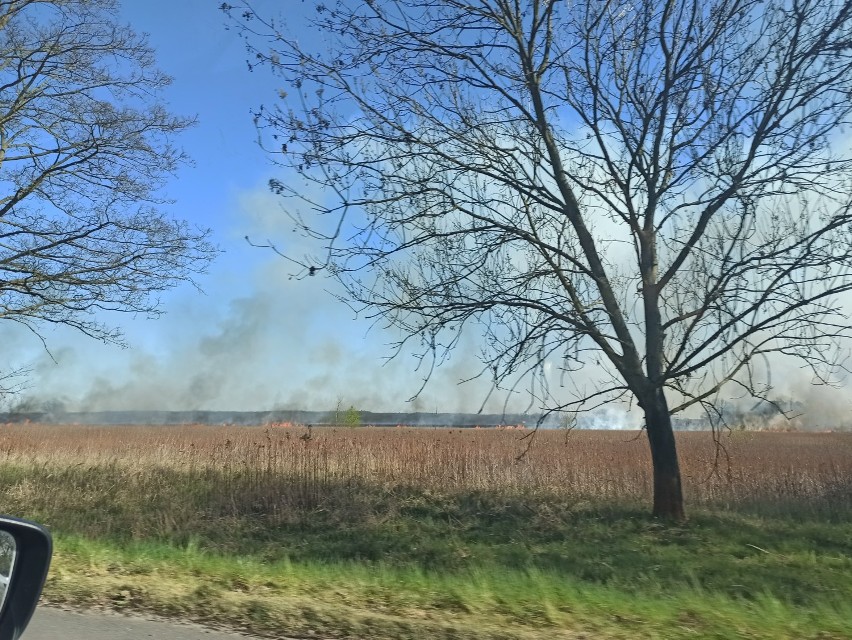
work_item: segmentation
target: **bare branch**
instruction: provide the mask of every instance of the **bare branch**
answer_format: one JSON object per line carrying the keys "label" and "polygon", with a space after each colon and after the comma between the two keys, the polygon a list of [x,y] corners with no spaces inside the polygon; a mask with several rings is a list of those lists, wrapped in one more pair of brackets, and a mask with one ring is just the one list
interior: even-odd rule
{"label": "bare branch", "polygon": [[100,311],[120,311],[155,316],[160,313],[157,294],[202,273],[217,251],[208,241],[209,231],[164,216],[156,207],[166,202],[159,191],[187,157],[171,143],[174,136],[193,124],[193,119],[170,115],[158,97],[171,80],[156,68],[153,53],[143,37],[115,21],[115,4],[110,0],[58,0],[31,2],[20,0],[0,3],[0,265],[0,319],[16,321],[38,334],[44,324],[67,324],[96,339],[122,343],[121,331],[104,323]]}

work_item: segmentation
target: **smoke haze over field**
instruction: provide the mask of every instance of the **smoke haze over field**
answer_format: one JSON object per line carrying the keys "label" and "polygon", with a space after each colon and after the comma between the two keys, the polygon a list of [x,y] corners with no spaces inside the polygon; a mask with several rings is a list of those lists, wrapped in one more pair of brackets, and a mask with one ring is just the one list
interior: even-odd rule
{"label": "smoke haze over field", "polygon": [[[101,344],[62,328],[45,332],[49,355],[35,336],[14,325],[0,326],[0,338],[6,347],[0,369],[30,368],[29,388],[6,402],[6,407],[59,408],[69,411],[188,411],[267,411],[279,409],[327,411],[341,405],[370,411],[476,413],[490,390],[486,379],[458,384],[478,371],[476,336],[469,334],[448,363],[438,369],[418,400],[407,402],[420,387],[423,375],[413,358],[403,356],[385,363],[397,335],[356,316],[326,289],[333,284],[322,278],[290,279],[290,265],[270,251],[250,247],[243,236],[289,240],[288,250],[307,250],[295,242],[278,204],[262,185],[233,195],[227,225],[220,233],[221,243],[228,252],[203,283],[204,295],[189,286],[164,298],[167,315],[155,321],[139,318],[110,318],[126,328],[129,349]],[[806,372],[779,362],[772,372],[776,398],[802,409],[797,424],[817,428],[843,426],[852,423],[852,405],[845,390],[811,386]],[[636,428],[641,426],[641,413],[624,405],[613,405],[585,416],[582,423],[587,428]],[[487,413],[538,411],[540,406],[529,407],[529,395],[517,392],[505,406],[506,394],[494,393],[482,410]],[[577,373],[573,382],[594,385],[594,366]],[[559,392],[558,361],[547,366],[553,389]],[[733,398],[731,403],[744,413],[754,408],[754,400]]]}
{"label": "smoke haze over field", "polygon": [[[417,401],[406,402],[420,388],[425,371],[416,371],[417,361],[405,355],[385,364],[397,335],[360,318],[325,290],[332,285],[323,277],[290,280],[290,265],[270,251],[250,247],[244,236],[259,244],[272,241],[290,255],[300,255],[311,249],[294,235],[279,202],[266,187],[269,177],[285,179],[257,146],[249,110],[275,96],[277,87],[259,74],[247,74],[242,42],[224,29],[216,4],[203,0],[124,2],[123,15],[137,30],[150,32],[162,68],[176,79],[167,96],[177,113],[198,114],[199,124],[181,141],[197,164],[182,170],[164,194],[174,199],[173,215],[212,229],[225,254],[199,282],[205,295],[188,286],[163,296],[164,318],[153,322],[144,318],[105,316],[106,321],[124,327],[129,349],[100,344],[64,328],[44,329],[49,355],[38,338],[14,323],[0,323],[0,374],[20,368],[30,369],[27,390],[6,401],[7,406],[62,407],[69,411],[142,410],[266,411],[275,409],[330,410],[339,405],[372,411],[472,413],[481,410],[488,413],[539,411],[539,405],[529,406],[529,394],[494,393],[482,408],[490,389],[487,379],[458,384],[479,371],[477,335],[468,333],[450,361],[438,369]],[[812,426],[848,425],[852,420],[849,388],[811,387],[808,373],[781,362],[772,371],[777,398],[802,404],[802,423]],[[637,428],[642,422],[638,410],[619,405],[605,408],[588,418],[598,428]],[[560,389],[559,362],[548,362],[549,381],[558,398],[567,401],[571,382],[594,387],[595,367],[587,367]],[[310,3],[287,3],[293,20],[311,9]],[[754,401],[734,398],[747,411]],[[184,25],[195,25],[189,34]]]}
{"label": "smoke haze over field", "polygon": [[[391,337],[376,331],[366,335],[367,324],[353,320],[351,310],[334,302],[317,281],[290,281],[280,277],[283,265],[276,263],[261,269],[263,283],[246,297],[235,297],[216,309],[209,297],[200,300],[197,308],[187,299],[178,302],[166,317],[155,322],[133,321],[128,328],[129,350],[97,344],[64,331],[47,335],[55,362],[33,339],[16,364],[32,368],[31,387],[23,397],[36,404],[57,403],[70,410],[164,409],[263,410],[277,408],[328,409],[339,403],[378,410],[433,409],[439,406],[445,411],[476,410],[488,391],[485,385],[471,384],[460,390],[454,383],[473,372],[462,363],[452,362],[417,403],[405,403],[420,385],[412,360],[383,363],[381,355],[389,352],[383,344]],[[13,341],[22,344],[27,336],[21,332]]]}
{"label": "smoke haze over field", "polygon": [[[290,265],[268,250],[253,248],[242,237],[290,239],[284,215],[264,186],[235,196],[227,235],[220,237],[227,254],[202,283],[204,295],[189,286],[163,299],[167,314],[158,320],[124,317],[107,318],[126,329],[129,349],[101,344],[66,329],[46,330],[47,353],[36,337],[16,326],[0,326],[0,337],[7,346],[0,369],[30,368],[29,388],[15,399],[23,407],[59,406],[71,411],[139,410],[211,410],[246,411],[280,409],[327,410],[340,404],[378,411],[419,411],[476,412],[488,394],[489,385],[478,380],[459,387],[457,383],[477,372],[473,342],[459,349],[416,401],[407,402],[423,382],[412,357],[385,362],[396,336],[359,318],[325,290],[333,284],[324,278],[290,279]],[[505,396],[495,393],[483,410],[501,413]],[[509,409],[524,409],[527,398],[511,403]]]}

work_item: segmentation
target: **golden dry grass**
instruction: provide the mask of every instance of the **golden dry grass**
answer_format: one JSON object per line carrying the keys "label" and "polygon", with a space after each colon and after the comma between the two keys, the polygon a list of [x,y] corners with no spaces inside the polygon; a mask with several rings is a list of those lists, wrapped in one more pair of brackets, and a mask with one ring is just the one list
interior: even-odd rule
{"label": "golden dry grass", "polygon": [[[220,500],[238,510],[249,503],[268,516],[294,506],[308,506],[322,501],[322,493],[360,485],[415,488],[445,492],[486,491],[492,494],[547,493],[578,501],[648,502],[651,489],[650,458],[644,434],[621,431],[540,431],[534,434],[516,430],[478,429],[372,428],[235,427],[190,425],[173,427],[137,426],[109,427],[20,424],[0,426],[0,463],[47,468],[85,478],[87,468],[118,467],[145,486],[159,473],[175,472],[189,481],[215,473],[222,483]],[[718,448],[709,433],[690,432],[677,434],[688,503],[729,507],[754,504],[831,505],[847,509],[852,493],[852,433],[795,433],[733,432],[722,434]]]}

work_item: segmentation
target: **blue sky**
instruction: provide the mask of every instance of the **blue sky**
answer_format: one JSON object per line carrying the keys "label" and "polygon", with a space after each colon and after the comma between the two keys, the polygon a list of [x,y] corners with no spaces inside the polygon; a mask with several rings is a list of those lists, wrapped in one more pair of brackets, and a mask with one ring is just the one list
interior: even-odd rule
{"label": "blue sky", "polygon": [[[281,176],[257,145],[249,109],[274,101],[276,82],[266,72],[248,73],[243,45],[234,32],[228,31],[217,0],[123,0],[120,16],[137,31],[148,33],[161,68],[175,79],[165,96],[174,113],[197,116],[198,124],[178,140],[195,163],[182,169],[164,193],[176,202],[167,208],[176,216],[212,228],[223,255],[199,281],[203,295],[187,285],[162,297],[166,315],[157,320],[115,315],[107,320],[124,328],[128,349],[98,343],[68,330],[46,330],[49,356],[34,337],[13,327],[2,327],[7,359],[0,368],[22,366],[32,368],[27,395],[33,399],[62,402],[68,409],[176,409],[265,410],[275,408],[329,409],[339,402],[369,410],[476,411],[487,392],[485,385],[456,386],[475,369],[474,348],[461,348],[416,403],[406,402],[421,384],[412,358],[384,364],[393,336],[352,317],[354,313],[323,290],[331,284],[317,279],[290,281],[287,264],[270,252],[250,247],[243,238],[248,235],[259,241],[270,239],[289,250],[298,250],[298,239],[290,234],[284,215],[266,186],[270,177]],[[275,1],[257,3],[259,10],[283,11],[300,37],[311,37],[303,22],[312,5],[295,0]],[[503,399],[494,397],[489,408],[500,411]]]}
{"label": "blue sky", "polygon": [[[290,281],[288,265],[270,252],[250,247],[243,237],[273,241],[288,252],[299,253],[301,240],[292,235],[276,198],[266,188],[270,177],[285,178],[257,145],[250,109],[275,101],[277,82],[264,71],[248,73],[242,40],[226,28],[219,0],[122,0],[121,17],[138,31],[148,33],[161,68],[175,79],[164,97],[176,114],[196,115],[199,123],[178,140],[195,162],[181,171],[165,190],[173,215],[212,228],[223,255],[199,281],[203,294],[186,285],[163,296],[164,317],[156,320],[117,315],[107,319],[123,328],[130,346],[126,349],[100,344],[66,329],[45,332],[50,356],[35,337],[14,327],[0,327],[0,337],[7,346],[0,370],[18,367],[32,368],[28,396],[40,401],[58,400],[71,410],[151,409],[267,410],[276,408],[329,409],[339,403],[370,410],[476,411],[487,394],[487,383],[457,384],[477,370],[475,337],[469,335],[448,364],[437,371],[417,402],[406,402],[422,383],[414,359],[404,357],[385,363],[395,336],[353,316],[353,312],[324,290],[332,284],[319,278]],[[265,0],[254,3],[262,13],[282,12],[299,38],[312,37],[304,22],[314,3],[297,0]],[[485,410],[501,411],[505,396],[494,394]],[[528,399],[519,396],[508,409],[524,410]],[[829,405],[823,390],[813,390],[815,402]],[[638,417],[620,418],[636,426]]]}

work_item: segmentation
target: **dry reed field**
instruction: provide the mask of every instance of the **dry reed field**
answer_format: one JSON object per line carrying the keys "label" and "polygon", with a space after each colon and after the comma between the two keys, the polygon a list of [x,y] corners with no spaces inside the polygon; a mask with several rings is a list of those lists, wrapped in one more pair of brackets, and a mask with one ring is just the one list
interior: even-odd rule
{"label": "dry reed field", "polygon": [[709,433],[678,433],[690,522],[669,528],[650,517],[650,457],[643,433],[614,431],[527,431],[516,429],[346,428],[187,426],[104,427],[16,424],[0,426],[0,511],[39,520],[52,528],[57,547],[45,597],[54,603],[140,610],[225,625],[272,637],[375,638],[379,640],[528,640],[594,638],[851,638],[852,433],[723,433],[717,447]]}
{"label": "dry reed field", "polygon": [[[487,492],[491,495],[548,495],[571,501],[647,502],[651,497],[650,458],[644,434],[621,431],[524,431],[511,429],[347,428],[187,426],[109,427],[15,424],[0,427],[0,463],[9,468],[38,468],[45,472],[19,483],[14,490],[40,502],[51,499],[37,485],[63,478],[62,486],[95,500],[100,482],[113,492],[125,489],[163,499],[175,491],[165,486],[178,480],[183,492],[191,495],[195,483],[216,479],[216,495],[199,491],[197,497],[206,503],[184,506],[236,517],[249,512],[274,521],[288,521],[300,510],[357,504],[366,485],[389,492],[407,488],[437,492]],[[736,509],[756,505],[844,512],[852,506],[852,433],[723,432],[717,447],[709,433],[691,432],[677,434],[688,504]],[[52,491],[57,499],[67,499],[64,491]]]}

